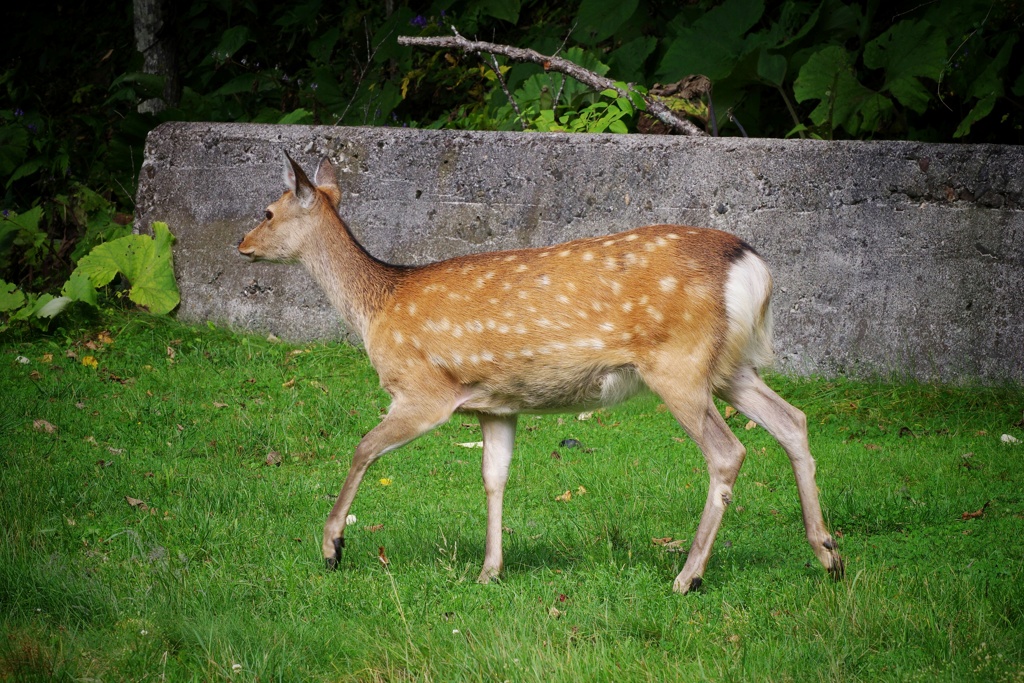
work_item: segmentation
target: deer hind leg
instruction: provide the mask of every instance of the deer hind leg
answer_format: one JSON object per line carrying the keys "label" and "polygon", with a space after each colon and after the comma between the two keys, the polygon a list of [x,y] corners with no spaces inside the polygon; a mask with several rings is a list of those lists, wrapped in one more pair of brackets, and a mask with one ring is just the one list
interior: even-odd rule
{"label": "deer hind leg", "polygon": [[455,408],[455,404],[443,407],[432,401],[405,400],[397,395],[388,413],[380,423],[364,436],[357,446],[345,481],[324,526],[322,548],[327,569],[335,569],[341,558],[341,551],[344,546],[344,532],[347,516],[359,486],[368,468],[382,455],[398,448],[431,430],[448,419]]}
{"label": "deer hind leg", "polygon": [[837,545],[827,529],[822,515],[815,478],[815,462],[809,450],[806,418],[803,412],[786,402],[766,385],[753,367],[741,367],[732,377],[728,386],[719,393],[722,398],[732,404],[736,409],[767,430],[780,444],[788,455],[795,475],[807,538],[817,558],[835,579],[841,579],[844,573],[844,564],[837,550]]}
{"label": "deer hind leg", "polygon": [[681,594],[698,588],[711,554],[711,550],[726,508],[732,501],[732,489],[746,453],[745,449],[728,427],[714,405],[710,391],[705,386],[694,392],[692,387],[701,385],[689,384],[676,373],[668,384],[644,378],[652,389],[662,398],[673,415],[702,451],[709,470],[709,491],[699,524],[684,567],[674,581],[673,589]]}
{"label": "deer hind leg", "polygon": [[484,584],[500,574],[503,568],[502,547],[502,520],[503,496],[513,452],[517,420],[517,415],[499,416],[480,414],[479,419],[482,431],[483,444],[482,473],[487,503],[487,518],[484,563],[478,582]]}

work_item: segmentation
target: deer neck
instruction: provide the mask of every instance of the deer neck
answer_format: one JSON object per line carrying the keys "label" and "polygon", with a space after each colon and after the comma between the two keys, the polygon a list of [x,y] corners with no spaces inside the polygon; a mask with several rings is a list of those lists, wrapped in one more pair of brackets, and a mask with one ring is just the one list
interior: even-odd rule
{"label": "deer neck", "polygon": [[400,269],[375,259],[359,244],[343,222],[332,210],[326,209],[331,215],[322,215],[315,236],[306,246],[302,262],[348,325],[365,339],[369,324],[378,310],[382,307],[393,288]]}

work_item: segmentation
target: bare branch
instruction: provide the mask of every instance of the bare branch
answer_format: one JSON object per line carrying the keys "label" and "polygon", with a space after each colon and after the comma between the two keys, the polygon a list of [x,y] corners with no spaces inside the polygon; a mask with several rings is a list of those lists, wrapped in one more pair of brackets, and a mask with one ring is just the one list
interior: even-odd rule
{"label": "bare branch", "polygon": [[[456,32],[454,36],[430,37],[398,36],[399,45],[446,49],[456,49],[468,53],[483,53],[500,54],[515,61],[530,62],[541,65],[546,71],[554,71],[565,74],[597,90],[613,89],[622,97],[629,97],[630,92],[618,86],[612,80],[597,74],[561,57],[543,55],[531,49],[514,47],[490,42],[468,40]],[[677,116],[665,105],[650,97],[642,96],[647,105],[647,112],[661,121],[674,130],[688,135],[703,136],[707,134],[693,123]]]}
{"label": "bare branch", "polygon": [[486,53],[490,60],[490,65],[495,74],[498,81],[501,87],[517,116],[523,129],[526,130],[527,123],[523,116],[518,104],[509,90],[496,58],[492,53]]}

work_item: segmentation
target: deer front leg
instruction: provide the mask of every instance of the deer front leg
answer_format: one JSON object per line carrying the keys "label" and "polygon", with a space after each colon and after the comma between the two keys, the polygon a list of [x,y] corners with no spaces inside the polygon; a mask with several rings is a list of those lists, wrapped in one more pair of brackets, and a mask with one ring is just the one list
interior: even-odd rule
{"label": "deer front leg", "polygon": [[479,419],[482,431],[483,446],[482,473],[487,503],[487,516],[484,563],[478,582],[484,584],[500,574],[503,568],[502,545],[502,526],[503,496],[508,476],[513,451],[517,420],[517,415],[500,416],[480,414]]}
{"label": "deer front leg", "polygon": [[345,482],[326,521],[323,533],[322,551],[327,569],[335,569],[340,561],[347,515],[363,477],[370,466],[382,455],[398,448],[432,429],[449,418],[455,407],[454,403],[441,407],[441,403],[408,401],[396,396],[388,413],[383,420],[362,439],[356,448]]}
{"label": "deer front leg", "polygon": [[704,454],[709,470],[709,492],[697,531],[688,554],[686,563],[674,582],[673,589],[681,594],[700,587],[703,574],[711,554],[711,549],[724,515],[725,509],[732,501],[732,489],[745,456],[745,448],[729,429],[713,404],[709,403],[699,431],[690,433]]}

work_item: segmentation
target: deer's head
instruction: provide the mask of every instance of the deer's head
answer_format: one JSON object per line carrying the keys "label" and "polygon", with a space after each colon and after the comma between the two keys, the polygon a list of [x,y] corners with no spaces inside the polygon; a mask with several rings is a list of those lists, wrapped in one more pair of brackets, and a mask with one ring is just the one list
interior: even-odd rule
{"label": "deer's head", "polygon": [[247,234],[238,246],[239,253],[253,260],[264,260],[280,262],[297,262],[305,251],[317,248],[317,228],[326,211],[335,216],[340,199],[340,192],[334,167],[326,156],[321,162],[312,183],[298,165],[284,152],[283,178],[286,189],[279,199],[267,207],[264,220]]}

